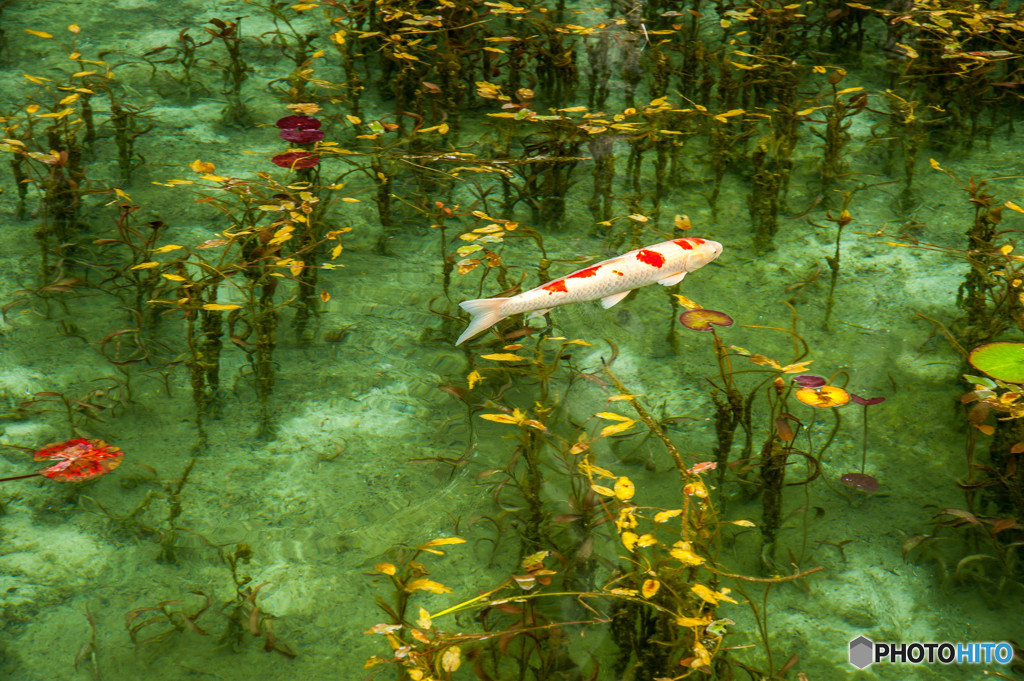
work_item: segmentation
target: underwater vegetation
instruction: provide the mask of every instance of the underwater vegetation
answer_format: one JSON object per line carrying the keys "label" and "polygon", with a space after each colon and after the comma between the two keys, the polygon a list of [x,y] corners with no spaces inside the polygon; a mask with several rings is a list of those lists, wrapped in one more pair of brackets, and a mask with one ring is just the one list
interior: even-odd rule
{"label": "underwater vegetation", "polygon": [[[846,672],[848,640],[1008,641],[1016,656],[1005,666],[876,667],[878,678],[1022,678],[1024,637],[1011,625],[1024,602],[1024,255],[1019,255],[1024,193],[1017,156],[1024,103],[1024,9],[992,2],[711,3],[418,0],[188,2],[175,7],[95,1],[81,17],[43,3],[0,0],[1,126],[0,379],[3,485],[0,508],[0,671],[8,678],[289,678],[810,681]],[[49,467],[25,474],[25,451]]]}

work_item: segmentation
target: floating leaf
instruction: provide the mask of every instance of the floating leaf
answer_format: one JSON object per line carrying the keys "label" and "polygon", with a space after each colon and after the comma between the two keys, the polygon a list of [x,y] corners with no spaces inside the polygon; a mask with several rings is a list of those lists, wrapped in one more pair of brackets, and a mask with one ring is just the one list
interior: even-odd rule
{"label": "floating leaf", "polygon": [[879,489],[879,484],[876,478],[862,473],[848,473],[841,476],[840,480],[845,486],[862,490],[869,493],[873,493]]}
{"label": "floating leaf", "polygon": [[795,394],[796,398],[800,401],[811,406],[822,408],[828,408],[841,406],[847,403],[850,399],[849,393],[841,388],[827,385],[817,389],[811,388],[801,388]]}
{"label": "floating leaf", "polygon": [[497,361],[511,362],[514,361],[524,361],[526,358],[517,355],[512,353],[493,353],[495,354],[481,355],[481,359],[487,359]]}
{"label": "floating leaf", "polygon": [[691,309],[681,314],[679,321],[687,328],[698,331],[712,331],[713,325],[724,326],[729,326],[733,324],[733,319],[725,313],[717,311],[704,309]]}
{"label": "floating leaf", "polygon": [[976,348],[969,353],[968,360],[972,366],[996,379],[1011,383],[1024,383],[1024,343],[1014,342],[997,342],[985,344]]}

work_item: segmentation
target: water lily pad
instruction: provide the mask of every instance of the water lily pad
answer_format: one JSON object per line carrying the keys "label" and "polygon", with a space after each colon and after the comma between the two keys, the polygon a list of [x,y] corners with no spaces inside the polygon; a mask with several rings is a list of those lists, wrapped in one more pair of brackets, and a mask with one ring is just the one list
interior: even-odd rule
{"label": "water lily pad", "polygon": [[684,312],[680,317],[680,322],[686,327],[693,330],[702,331],[712,331],[712,325],[729,326],[733,324],[732,318],[725,313],[717,311],[704,309],[695,309]]}
{"label": "water lily pad", "polygon": [[802,388],[796,391],[795,395],[798,400],[808,405],[820,408],[826,408],[837,407],[846,404],[850,399],[849,393],[843,389],[836,386],[825,385],[818,389],[810,388]]}
{"label": "water lily pad", "polygon": [[970,352],[968,359],[972,366],[994,378],[1010,383],[1024,383],[1024,343],[1014,342],[995,342],[980,346]]}

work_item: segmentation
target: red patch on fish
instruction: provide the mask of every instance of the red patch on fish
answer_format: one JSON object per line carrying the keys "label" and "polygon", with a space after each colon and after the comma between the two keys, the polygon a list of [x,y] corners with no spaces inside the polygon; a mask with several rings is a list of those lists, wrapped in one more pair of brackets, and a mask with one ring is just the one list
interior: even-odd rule
{"label": "red patch on fish", "polygon": [[585,278],[589,277],[596,276],[599,266],[594,266],[576,272],[569,275],[565,278]]}
{"label": "red patch on fish", "polygon": [[694,246],[692,244],[690,239],[679,239],[672,242],[686,250],[692,250]]}
{"label": "red patch on fish", "polygon": [[551,294],[558,292],[567,292],[567,288],[564,279],[558,279],[542,286],[542,289],[547,291]]}
{"label": "red patch on fish", "polygon": [[659,268],[663,266],[665,262],[665,258],[660,252],[644,249],[642,249],[637,252],[636,259],[643,263],[656,268]]}
{"label": "red patch on fish", "polygon": [[619,276],[624,276],[624,273],[620,271],[616,270],[612,270],[613,273]]}

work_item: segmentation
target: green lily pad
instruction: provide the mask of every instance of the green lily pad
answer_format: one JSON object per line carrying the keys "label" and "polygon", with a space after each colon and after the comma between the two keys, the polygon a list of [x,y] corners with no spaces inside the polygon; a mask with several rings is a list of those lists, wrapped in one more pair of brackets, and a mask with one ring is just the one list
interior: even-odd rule
{"label": "green lily pad", "polygon": [[980,346],[971,351],[968,358],[971,365],[994,378],[1010,383],[1024,383],[1024,343],[1014,342],[995,342]]}

